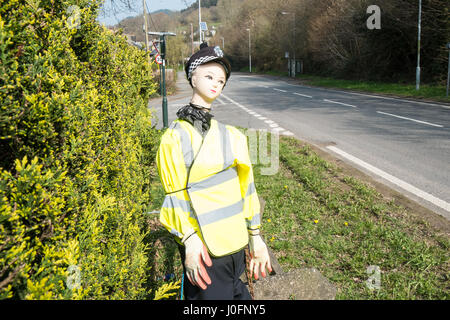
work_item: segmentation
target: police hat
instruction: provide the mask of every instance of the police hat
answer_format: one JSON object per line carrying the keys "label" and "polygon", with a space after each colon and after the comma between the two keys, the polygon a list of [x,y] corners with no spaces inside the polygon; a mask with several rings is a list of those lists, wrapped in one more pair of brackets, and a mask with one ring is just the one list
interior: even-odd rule
{"label": "police hat", "polygon": [[210,62],[216,62],[220,64],[224,67],[226,74],[226,81],[230,77],[231,71],[231,66],[228,60],[224,56],[222,51],[219,46],[208,46],[206,42],[203,42],[200,46],[200,50],[193,54],[188,61],[185,66],[186,77],[192,87],[191,78],[192,80],[192,75],[195,69],[200,65]]}

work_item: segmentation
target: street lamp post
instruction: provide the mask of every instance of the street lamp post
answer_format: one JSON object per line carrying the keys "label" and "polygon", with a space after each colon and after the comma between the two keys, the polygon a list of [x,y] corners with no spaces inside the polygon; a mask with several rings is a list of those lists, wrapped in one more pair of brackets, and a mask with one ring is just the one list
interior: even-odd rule
{"label": "street lamp post", "polygon": [[447,82],[446,93],[446,97],[448,97],[449,93],[450,76],[450,42],[448,43],[447,44],[447,48],[449,52],[448,63],[448,69]]}
{"label": "street lamp post", "polygon": [[251,43],[250,30],[249,28],[245,29],[249,32],[249,70],[250,74],[252,72],[251,57]]}
{"label": "street lamp post", "polygon": [[224,42],[224,37],[220,37],[222,40],[222,49],[224,50],[225,49]]}
{"label": "street lamp post", "polygon": [[282,11],[284,12],[280,12],[284,15],[293,14],[293,25],[294,23],[293,32],[293,39],[294,47],[293,52],[294,68],[290,68],[292,69],[291,74],[294,78],[295,77],[296,71],[296,20],[295,11],[293,12],[288,12]]}
{"label": "street lamp post", "polygon": [[202,37],[201,22],[201,0],[198,0],[199,4],[199,39],[201,45],[202,42]]}
{"label": "street lamp post", "polygon": [[165,67],[166,61],[165,63],[166,49],[166,37],[169,36],[176,36],[176,34],[171,32],[148,32],[149,35],[156,35],[160,37],[160,55],[162,59],[161,80],[161,93],[163,97],[162,102],[163,124],[164,128],[168,128],[168,120],[167,99],[166,95],[165,76]]}
{"label": "street lamp post", "polygon": [[420,51],[421,31],[421,16],[422,6],[422,2],[423,1],[419,0],[419,7],[418,26],[418,51],[417,58],[416,77],[416,90],[419,90],[420,88]]}

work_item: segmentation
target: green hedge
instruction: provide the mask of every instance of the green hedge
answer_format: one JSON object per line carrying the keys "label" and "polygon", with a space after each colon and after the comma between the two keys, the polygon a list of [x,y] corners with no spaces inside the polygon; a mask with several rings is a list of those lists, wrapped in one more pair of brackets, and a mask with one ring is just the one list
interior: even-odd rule
{"label": "green hedge", "polygon": [[[151,69],[144,52],[127,44],[124,36],[113,33],[95,22],[101,0],[67,1],[62,0],[38,1],[9,0],[0,4],[0,149],[0,298],[27,299],[141,299],[150,297],[150,293],[145,284],[147,277],[147,245],[143,240],[147,231],[143,214],[149,204],[149,170],[153,163],[158,142],[152,124],[152,115],[147,108],[148,98],[156,93],[157,85],[151,76]],[[79,20],[66,11],[72,4],[79,7]]]}

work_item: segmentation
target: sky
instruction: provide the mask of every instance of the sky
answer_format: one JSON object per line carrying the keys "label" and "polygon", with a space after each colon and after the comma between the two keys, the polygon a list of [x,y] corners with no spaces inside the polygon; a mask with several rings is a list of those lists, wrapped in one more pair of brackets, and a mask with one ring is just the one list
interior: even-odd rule
{"label": "sky", "polygon": [[[127,17],[140,15],[143,13],[142,0],[112,0],[116,4],[114,11],[111,0],[104,0],[104,4],[97,18],[100,24],[104,24],[107,26],[115,25],[121,20]],[[150,13],[161,9],[168,9],[174,11],[180,11],[195,2],[195,0],[145,0]],[[131,8],[127,8],[126,3],[130,3]]]}

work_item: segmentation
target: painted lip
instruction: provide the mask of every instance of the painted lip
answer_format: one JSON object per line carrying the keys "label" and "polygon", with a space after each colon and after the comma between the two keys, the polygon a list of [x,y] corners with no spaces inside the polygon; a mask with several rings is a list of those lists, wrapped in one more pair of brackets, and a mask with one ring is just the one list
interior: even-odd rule
{"label": "painted lip", "polygon": [[211,88],[211,92],[216,93],[216,91],[212,89]]}

